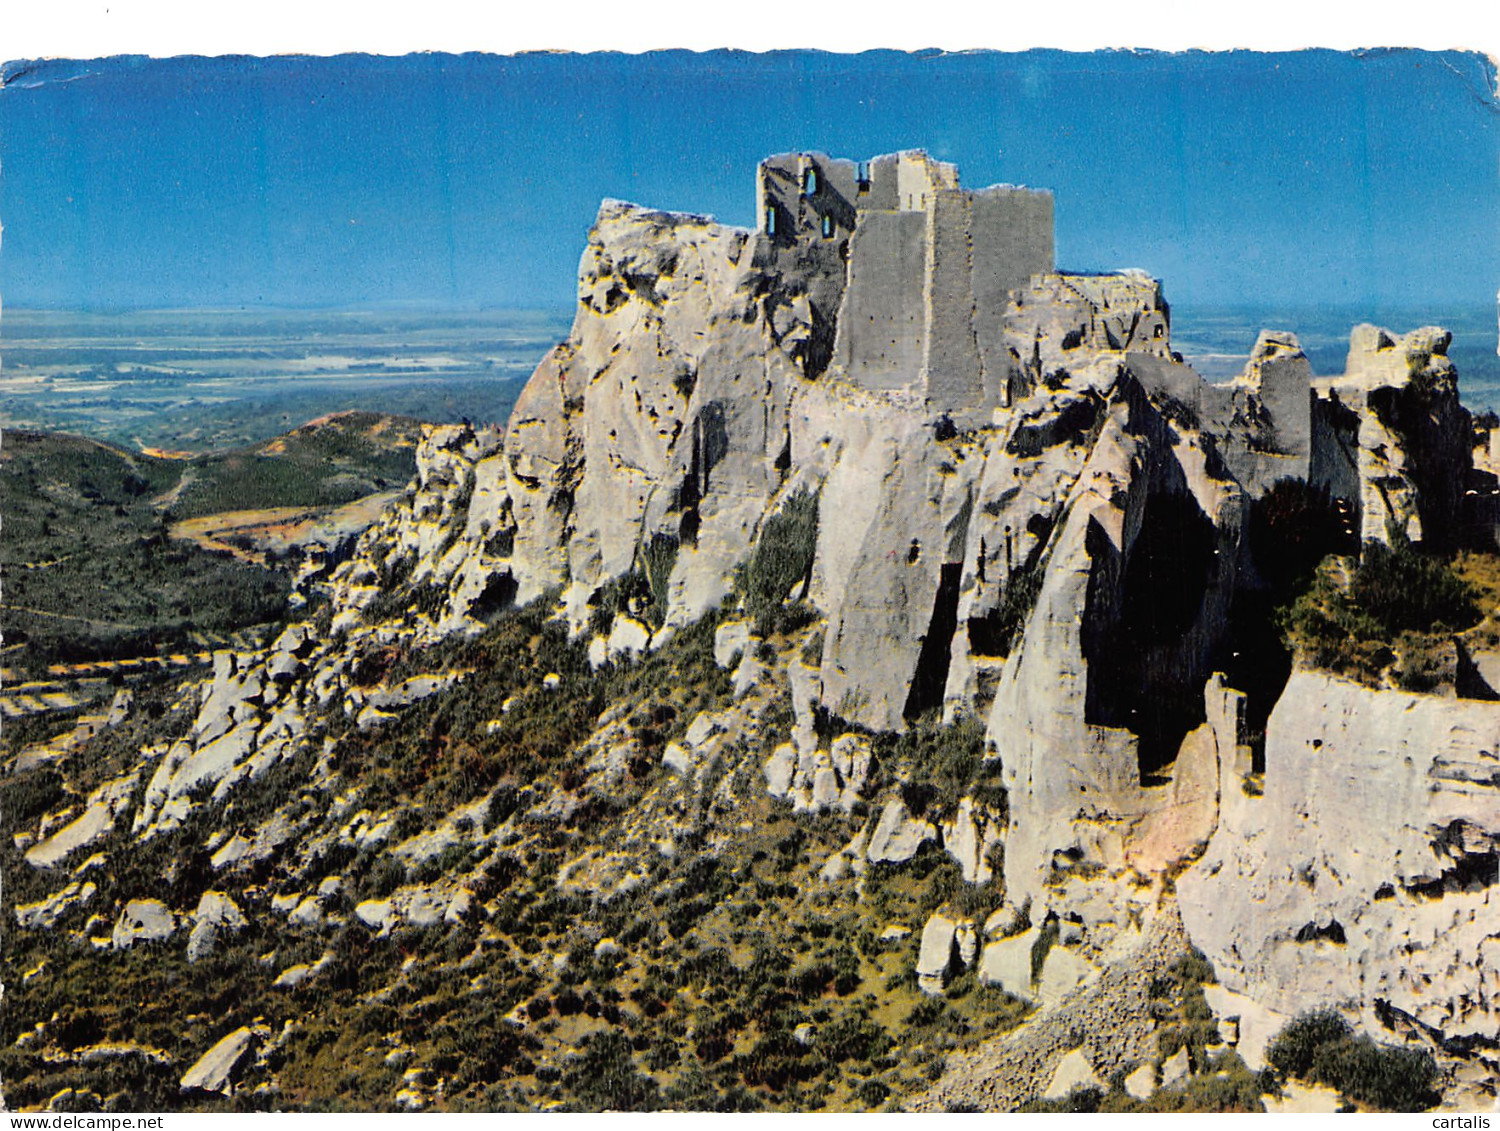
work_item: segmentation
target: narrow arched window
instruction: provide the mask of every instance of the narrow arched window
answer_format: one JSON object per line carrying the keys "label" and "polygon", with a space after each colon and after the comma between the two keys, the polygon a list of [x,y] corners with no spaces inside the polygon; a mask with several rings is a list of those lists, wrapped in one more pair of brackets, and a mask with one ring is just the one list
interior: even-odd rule
{"label": "narrow arched window", "polygon": [[776,209],[774,205],[768,205],[765,209],[765,219],[764,228],[767,235],[775,237],[776,233]]}
{"label": "narrow arched window", "polygon": [[815,195],[818,190],[818,183],[817,170],[815,166],[810,165],[804,170],[803,179],[803,189],[804,195],[811,196]]}
{"label": "narrow arched window", "polygon": [[822,218],[822,236],[826,239],[833,237],[835,229],[833,219],[831,215],[825,214]]}

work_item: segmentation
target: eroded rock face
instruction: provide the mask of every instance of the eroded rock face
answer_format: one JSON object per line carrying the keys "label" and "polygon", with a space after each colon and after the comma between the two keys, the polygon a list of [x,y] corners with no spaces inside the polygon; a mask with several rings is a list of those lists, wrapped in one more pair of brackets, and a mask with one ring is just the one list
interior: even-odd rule
{"label": "eroded rock face", "polygon": [[[1090,989],[1162,900],[1164,878],[1197,859],[1178,882],[1188,929],[1228,987],[1215,1007],[1249,1056],[1265,1041],[1265,1018],[1330,1000],[1403,1013],[1446,1034],[1496,1037],[1500,958],[1490,914],[1499,832],[1496,706],[1372,691],[1301,672],[1272,715],[1264,796],[1253,796],[1244,696],[1220,678],[1235,597],[1257,580],[1246,549],[1249,506],[1288,475],[1350,501],[1365,538],[1408,536],[1442,547],[1458,517],[1467,430],[1442,332],[1356,330],[1346,375],[1319,381],[1293,335],[1263,332],[1240,378],[1212,387],[1172,353],[1160,284],[1141,275],[1032,275],[1009,291],[980,293],[975,246],[910,241],[908,229],[941,233],[937,207],[878,208],[893,245],[966,270],[972,310],[917,310],[924,337],[894,352],[856,339],[875,277],[846,288],[841,245],[852,216],[817,246],[609,201],[588,236],[573,330],[537,367],[504,432],[435,426],[420,441],[415,481],[333,574],[330,632],[296,624],[260,652],[223,653],[192,692],[187,731],[27,834],[26,860],[49,871],[111,832],[133,806],[135,837],[157,836],[300,754],[313,769],[309,792],[250,824],[223,826],[206,845],[215,877],[193,916],[187,956],[196,961],[248,922],[229,891],[266,860],[309,865],[333,848],[390,854],[408,865],[501,840],[511,819],[562,822],[646,771],[628,719],[603,720],[580,754],[584,785],[552,792],[492,830],[482,797],[406,837],[399,806],[359,801],[358,768],[333,768],[339,737],[318,730],[336,712],[371,730],[465,678],[466,671],[395,675],[390,661],[454,635],[479,633],[498,610],[545,598],[588,647],[594,668],[635,663],[729,595],[733,577],[794,513],[817,513],[810,554],[764,603],[807,604],[801,637],[758,636],[761,609],[730,609],[713,642],[734,694],[661,749],[662,779],[633,810],[620,846],[587,849],[558,873],[564,888],[607,899],[651,881],[641,860],[678,851],[686,813],[714,813],[718,836],[734,836],[746,788],[785,799],[797,814],[861,814],[815,864],[820,885],[847,884],[941,846],[969,884],[1000,883],[990,926],[1056,918],[1060,937],[1033,978],[1034,929],[983,946],[972,922],[942,911],[923,924],[917,974],[929,993],[959,968],[1047,1010]],[[305,882],[277,865],[271,909],[285,929],[313,931],[344,921],[384,934],[489,914],[467,878],[450,874],[355,903],[337,881]],[[876,768],[880,737],[934,711],[985,721],[985,756],[1005,785],[920,806],[901,790],[930,767]],[[187,924],[162,903],[133,899],[101,945],[162,941]],[[49,899],[15,908],[22,930],[83,918],[98,889],[73,873]],[[239,1030],[190,1072],[194,1087],[227,1088],[252,1041]],[[1141,1063],[1095,1044],[1057,1071],[1068,1085]],[[799,239],[818,239],[819,209],[778,177],[797,210]],[[1491,653],[1468,657],[1478,679],[1500,687]],[[274,983],[294,987],[321,967],[295,964]],[[1186,1053],[1162,1066],[1162,1087],[1188,1071]],[[564,694],[557,671],[523,694]],[[1133,1095],[1156,1087],[1154,1070],[1131,1075]],[[1048,1057],[1077,1045],[1049,1036]]]}
{"label": "eroded rock face", "polygon": [[1205,453],[1194,435],[1172,424],[1146,400],[1140,386],[1127,376],[1117,384],[1089,459],[1070,488],[1063,520],[1048,549],[1049,559],[1019,642],[1005,662],[991,711],[987,739],[1001,760],[1010,802],[1005,875],[1013,900],[1038,896],[1050,870],[1080,865],[1119,868],[1128,829],[1148,811],[1151,799],[1142,786],[1147,775],[1172,760],[1185,732],[1202,719],[1202,689],[1211,672],[1214,645],[1225,634],[1246,504],[1235,483],[1204,474]]}
{"label": "eroded rock face", "polygon": [[1355,1002],[1370,1021],[1388,1006],[1449,1037],[1500,1035],[1500,1001],[1493,908],[1500,829],[1500,705],[1373,690],[1334,677],[1302,671],[1293,675],[1268,722],[1264,796],[1237,796],[1200,859],[1177,882],[1188,934],[1213,962],[1221,982],[1275,1011],[1295,1015],[1312,1002]]}
{"label": "eroded rock face", "polygon": [[1388,542],[1401,535],[1441,550],[1451,549],[1459,535],[1462,497],[1473,461],[1471,417],[1459,402],[1456,370],[1446,353],[1452,337],[1446,330],[1427,326],[1401,336],[1368,324],[1354,327],[1344,375],[1317,382],[1312,480],[1338,496],[1357,499],[1361,540]]}

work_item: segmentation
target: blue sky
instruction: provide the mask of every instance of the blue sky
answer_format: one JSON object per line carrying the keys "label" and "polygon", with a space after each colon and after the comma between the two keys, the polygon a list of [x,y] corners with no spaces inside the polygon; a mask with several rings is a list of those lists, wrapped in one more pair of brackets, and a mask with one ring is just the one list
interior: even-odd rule
{"label": "blue sky", "polygon": [[1141,267],[1164,279],[1174,303],[1325,303],[1348,307],[1491,303],[1500,281],[1500,118],[1490,66],[1478,55],[1390,51],[1345,54],[1322,51],[1290,54],[896,54],[750,53],[117,60],[8,65],[0,102],[0,295],[7,304],[64,308],[294,306],[361,306],[390,303],[546,308],[569,305],[586,230],[603,196],[752,222],[754,162],[771,152],[812,147],[855,158],[918,145],[959,164],[966,186],[1023,182],[1056,192],[1058,265],[1077,270]]}

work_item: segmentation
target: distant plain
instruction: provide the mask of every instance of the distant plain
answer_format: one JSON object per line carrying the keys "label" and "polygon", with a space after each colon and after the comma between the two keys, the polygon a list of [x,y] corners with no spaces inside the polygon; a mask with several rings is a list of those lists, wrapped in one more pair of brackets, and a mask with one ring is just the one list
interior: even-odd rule
{"label": "distant plain", "polygon": [[520,388],[544,352],[567,333],[567,315],[531,312],[333,311],[134,311],[92,313],[6,308],[0,321],[0,426],[71,432],[129,447],[204,452],[242,446],[270,438],[328,413],[360,409],[438,422],[503,423]]}
{"label": "distant plain", "polygon": [[[197,452],[222,450],[266,440],[328,413],[358,409],[439,422],[504,423],[517,394],[544,352],[568,333],[568,311],[283,311],[279,310],[70,312],[9,307],[0,319],[0,427],[72,432],[130,447]],[[1189,362],[1213,382],[1238,374],[1260,328],[1295,331],[1319,376],[1341,372],[1351,326],[1369,320],[1401,332],[1425,324],[1443,325],[1455,334],[1450,354],[1458,368],[1463,401],[1472,411],[1500,410],[1500,359],[1496,353],[1495,311],[1491,308],[1367,311],[1341,308],[1174,307],[1173,341]]]}

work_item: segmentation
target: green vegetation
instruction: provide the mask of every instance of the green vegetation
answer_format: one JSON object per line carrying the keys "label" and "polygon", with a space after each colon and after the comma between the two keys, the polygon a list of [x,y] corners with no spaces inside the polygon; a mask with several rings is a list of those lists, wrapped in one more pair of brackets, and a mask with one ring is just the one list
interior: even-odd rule
{"label": "green vegetation", "polygon": [[[940,1075],[945,1057],[1020,1023],[1028,1007],[965,973],[938,999],[921,994],[912,975],[923,921],[941,905],[983,916],[1000,904],[998,885],[965,885],[952,858],[931,846],[905,865],[871,869],[863,890],[816,880],[824,861],[853,836],[866,814],[795,815],[759,787],[759,761],[790,722],[789,690],[775,686],[764,735],[732,736],[728,759],[697,795],[661,764],[661,753],[701,711],[729,703],[729,677],[712,661],[713,615],[635,663],[591,672],[582,646],[549,616],[556,594],[499,616],[484,634],[418,651],[374,651],[356,674],[369,685],[429,671],[470,669],[464,681],[367,731],[336,713],[314,723],[308,750],[237,787],[225,803],[204,799],[180,828],[137,843],[125,823],[96,847],[108,860],[89,872],[100,893],[53,932],[13,932],[0,965],[10,1000],[0,1023],[0,1070],[12,1105],[34,1107],[72,1086],[82,1107],[361,1109],[390,1107],[411,1069],[432,1105],[447,1110],[601,1109],[834,1110],[881,1107]],[[214,830],[321,818],[320,790],[352,793],[356,809],[396,814],[395,843],[477,799],[476,833],[510,830],[495,844],[456,843],[423,862],[309,832],[310,853],[273,857],[241,871],[215,871],[209,859]],[[181,931],[169,943],[120,953],[91,948],[78,932],[94,909],[104,914],[87,932],[107,935],[117,901],[151,892],[182,913],[209,887],[230,889],[251,923],[205,962],[187,965]],[[13,787],[26,819],[76,801],[91,781],[126,768],[140,746],[182,732],[192,711],[162,699],[93,745],[80,765],[18,774]],[[250,1082],[275,1074],[278,1090],[180,1096],[176,1081],[195,1057],[232,1027],[259,1019],[282,1037]],[[377,934],[352,915],[357,902],[444,877],[461,877],[485,911],[454,922]],[[648,840],[633,858],[643,874],[635,887],[590,889],[567,880],[565,867],[627,846],[649,813],[681,804],[689,819],[664,855]],[[900,742],[901,757],[932,757],[949,794],[978,760],[977,729],[942,736],[934,725]],[[296,928],[269,905],[271,891],[309,890],[333,874],[345,881],[325,923]],[[593,784],[586,742],[607,709],[625,745],[624,770],[606,789]],[[57,884],[24,864],[8,836],[0,842],[7,905],[41,898]],[[127,1039],[161,1049],[171,1061],[132,1057],[127,1068],[70,1059],[71,1050]],[[328,967],[298,988],[271,988],[278,971],[330,955]],[[312,785],[325,738],[334,742],[330,785]],[[805,646],[800,635],[770,638],[779,655]],[[914,928],[905,939],[880,940],[891,922]],[[37,1037],[15,1044],[37,1019],[56,1017]],[[735,836],[713,835],[732,812]]]}
{"label": "green vegetation", "polygon": [[165,518],[152,499],[176,485],[184,467],[180,462],[143,456],[79,438],[8,431],[0,471],[0,505],[7,527],[0,558],[5,577],[4,607],[8,643],[25,643],[23,664],[31,677],[45,676],[48,665],[156,653],[188,647],[194,631],[227,632],[280,617],[290,585],[284,576],[168,538]]}
{"label": "green vegetation", "polygon": [[[928,811],[950,813],[965,794],[1002,816],[1006,802],[998,760],[985,763],[984,722],[972,717],[964,717],[951,724],[942,723],[939,711],[930,711],[917,718],[909,728],[899,734],[887,732],[872,736],[872,747],[884,780],[901,782],[901,794],[910,812],[918,816]],[[829,735],[857,729],[842,719],[829,716],[820,721],[820,730]]]}
{"label": "green vegetation", "polygon": [[244,450],[183,460],[160,458],[73,436],[8,430],[0,463],[0,504],[7,526],[0,561],[6,579],[4,605],[8,643],[26,643],[23,663],[28,677],[44,678],[50,665],[199,650],[196,633],[222,634],[281,619],[290,587],[287,576],[169,536],[176,519],[230,510],[343,503],[407,481],[413,472],[417,422],[369,413],[352,413],[303,426],[286,436]]}
{"label": "green vegetation", "polygon": [[[1388,676],[1406,690],[1429,691],[1454,679],[1454,637],[1482,621],[1478,598],[1483,588],[1456,571],[1454,565],[1423,553],[1403,538],[1390,545],[1368,542],[1357,565],[1343,557],[1325,557],[1305,589],[1278,611],[1278,621],[1289,645],[1311,665],[1380,687]],[[1496,574],[1491,555],[1470,554],[1461,559],[1465,572],[1477,579]]]}
{"label": "green vegetation", "polygon": [[818,497],[806,489],[789,497],[780,509],[766,519],[755,549],[739,577],[739,590],[746,608],[755,621],[757,634],[763,636],[793,631],[813,617],[804,605],[789,607],[786,603],[794,588],[807,579],[811,570],[816,546],[818,526]]}
{"label": "green vegetation", "polygon": [[1266,1057],[1268,1063],[1285,1078],[1306,1078],[1311,1073],[1315,1055],[1319,1047],[1347,1039],[1353,1034],[1347,1021],[1337,1011],[1324,1009],[1304,1013],[1287,1024],[1267,1046]]}
{"label": "green vegetation", "polygon": [[1291,1022],[1268,1044],[1266,1061],[1284,1078],[1298,1078],[1337,1089],[1346,1099],[1381,1110],[1410,1112],[1427,1110],[1439,1101],[1434,1089],[1438,1071],[1431,1054],[1423,1050],[1379,1044],[1367,1037],[1354,1036],[1348,1023],[1333,1010],[1320,1010],[1302,1014]]}
{"label": "green vegetation", "polygon": [[172,517],[180,519],[231,511],[290,506],[339,505],[384,490],[404,486],[414,472],[414,450],[422,426],[415,420],[367,412],[348,412],[303,425],[290,433],[245,449],[201,456],[191,461],[181,492],[171,506]]}

